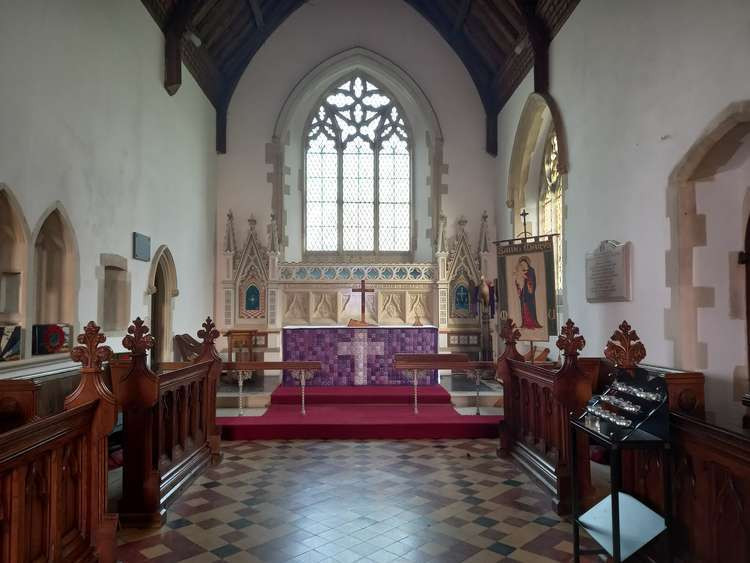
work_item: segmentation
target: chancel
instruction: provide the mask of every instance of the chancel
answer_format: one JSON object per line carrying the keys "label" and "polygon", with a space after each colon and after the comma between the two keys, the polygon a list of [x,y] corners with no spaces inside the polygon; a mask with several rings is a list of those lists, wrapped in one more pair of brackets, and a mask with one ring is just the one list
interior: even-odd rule
{"label": "chancel", "polygon": [[620,2],[612,0],[144,0],[131,2],[6,0],[0,23],[0,562],[295,561],[649,561],[750,562],[750,80],[750,13],[747,0]]}

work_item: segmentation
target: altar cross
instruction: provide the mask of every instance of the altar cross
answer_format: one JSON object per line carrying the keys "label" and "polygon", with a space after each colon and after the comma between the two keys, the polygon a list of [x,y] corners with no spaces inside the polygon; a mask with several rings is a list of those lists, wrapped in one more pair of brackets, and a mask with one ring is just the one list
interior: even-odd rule
{"label": "altar cross", "polygon": [[365,280],[363,279],[361,283],[359,288],[353,288],[352,293],[361,293],[361,317],[360,321],[364,324],[366,323],[366,293],[374,293],[375,289],[367,289]]}

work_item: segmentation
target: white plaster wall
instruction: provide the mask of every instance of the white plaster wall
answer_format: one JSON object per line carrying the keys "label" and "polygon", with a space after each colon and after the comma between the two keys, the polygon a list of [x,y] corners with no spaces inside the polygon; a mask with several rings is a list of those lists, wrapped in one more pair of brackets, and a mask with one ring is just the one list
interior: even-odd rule
{"label": "white plaster wall", "polygon": [[[213,314],[213,270],[207,266],[214,261],[216,155],[213,110],[187,70],[183,69],[183,86],[174,98],[163,90],[163,36],[142,3],[87,0],[52,2],[45,0],[4,0],[0,22],[0,181],[8,185],[18,200],[32,232],[39,229],[44,213],[58,201],[63,205],[74,227],[80,258],[80,286],[78,316],[80,325],[97,317],[97,269],[101,252],[126,256],[132,277],[131,317],[148,315],[149,302],[145,293],[150,263],[132,261],[132,231],[150,235],[152,254],[161,243],[169,246],[176,262],[180,295],[175,301],[173,331],[194,333],[208,314]],[[119,338],[109,343],[119,347]]]}
{"label": "white plaster wall", "polygon": [[[266,162],[265,148],[273,133],[274,123],[285,100],[299,80],[317,65],[336,54],[355,47],[363,47],[387,58],[407,72],[423,90],[433,106],[442,127],[444,139],[444,157],[449,172],[442,177],[449,189],[443,200],[443,207],[450,220],[449,235],[454,233],[454,221],[462,214],[467,217],[473,242],[477,239],[482,209],[492,210],[495,179],[493,158],[485,152],[485,113],[473,82],[458,57],[428,22],[402,0],[318,0],[303,5],[279,27],[254,57],[238,86],[229,109],[228,152],[219,158],[219,246],[223,239],[225,213],[229,208],[235,212],[238,240],[244,240],[247,227],[245,221],[251,212],[256,215],[262,234],[270,218],[272,189],[266,174],[272,169]],[[288,233],[290,238],[300,230],[290,223]],[[421,223],[419,229],[422,236],[427,226]],[[416,190],[427,190],[427,185],[417,185]]]}
{"label": "white plaster wall", "polygon": [[[665,282],[665,253],[670,245],[666,203],[668,175],[711,120],[731,102],[750,98],[750,11],[747,0],[675,0],[649,1],[583,0],[550,46],[550,93],[559,106],[566,133],[570,165],[567,193],[567,254],[566,275],[569,312],[587,339],[586,355],[600,355],[609,335],[624,318],[631,322],[646,344],[649,363],[674,365],[672,344],[665,336],[664,310],[669,307],[670,294]],[[626,303],[590,304],[585,301],[585,254],[605,238],[633,242],[633,301]],[[516,127],[524,103],[534,84],[529,74],[499,116],[500,153],[496,163],[498,229],[501,236],[509,235],[510,216],[505,206],[509,159]],[[732,373],[725,373],[725,364],[716,362],[717,354],[709,354],[708,376],[729,385]],[[722,322],[722,330],[702,335],[712,348],[735,325]]]}

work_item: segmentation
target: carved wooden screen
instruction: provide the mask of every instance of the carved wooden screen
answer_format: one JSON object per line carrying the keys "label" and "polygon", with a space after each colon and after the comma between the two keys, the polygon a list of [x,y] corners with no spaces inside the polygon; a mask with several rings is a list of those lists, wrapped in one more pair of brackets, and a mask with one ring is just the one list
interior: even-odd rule
{"label": "carved wooden screen", "polygon": [[307,132],[305,163],[305,249],[310,252],[376,253],[381,252],[408,252],[411,247],[411,156],[410,135],[401,111],[391,97],[364,75],[356,74],[331,88],[311,118]]}

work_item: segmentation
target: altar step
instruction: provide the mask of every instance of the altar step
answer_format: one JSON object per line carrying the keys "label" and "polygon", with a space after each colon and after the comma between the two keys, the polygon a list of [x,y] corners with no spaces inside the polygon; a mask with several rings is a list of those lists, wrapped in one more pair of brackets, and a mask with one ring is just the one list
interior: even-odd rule
{"label": "altar step", "polygon": [[378,439],[497,438],[502,415],[462,415],[451,405],[451,395],[440,385],[418,387],[419,413],[413,413],[413,386],[312,387],[306,389],[306,415],[301,414],[300,391],[299,387],[278,387],[271,395],[269,409],[260,416],[217,416],[217,424],[222,427],[222,438],[229,440],[311,439]]}
{"label": "altar step", "polygon": [[[412,386],[400,385],[402,386],[361,386],[305,387],[306,405],[323,404],[355,404],[404,405],[413,404],[414,390]],[[418,386],[418,400],[420,404],[451,404],[451,394],[440,385]],[[272,392],[270,401],[271,405],[299,405],[301,393],[299,387],[285,387],[281,386]]]}
{"label": "altar step", "polygon": [[263,416],[217,417],[217,423],[222,429],[222,438],[226,440],[315,439],[441,439],[498,438],[501,416],[468,416],[459,414],[450,404],[424,404],[419,407],[419,414],[414,414],[412,406],[396,404],[386,405],[360,404],[312,404],[308,406],[306,415],[302,415],[299,405],[272,404]]}

